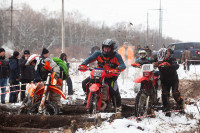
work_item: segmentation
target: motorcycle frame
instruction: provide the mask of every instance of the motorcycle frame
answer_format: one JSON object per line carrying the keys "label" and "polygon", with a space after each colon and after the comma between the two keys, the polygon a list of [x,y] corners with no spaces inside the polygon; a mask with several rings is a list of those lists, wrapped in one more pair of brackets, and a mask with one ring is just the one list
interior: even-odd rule
{"label": "motorcycle frame", "polygon": [[[89,91],[87,103],[86,107],[88,110],[89,106],[89,105],[91,97],[92,94],[95,93],[97,100],[97,109],[100,110],[101,108],[103,94],[101,93],[101,89],[106,89],[104,88],[103,88],[102,84],[105,83],[107,87],[106,90],[107,88],[107,96],[106,100],[109,101],[111,100],[109,92],[109,88],[108,83],[107,85],[104,81],[104,77],[105,79],[106,74],[105,70],[101,70],[104,72],[102,72],[102,76],[98,78],[100,78],[99,82],[100,80],[100,83],[97,83],[93,82],[95,83],[91,83],[87,86],[89,86],[89,90],[88,91]],[[96,78],[94,76],[95,68],[93,71],[92,69],[90,76],[91,74],[91,79],[92,79]],[[87,87],[86,90],[87,91]]]}

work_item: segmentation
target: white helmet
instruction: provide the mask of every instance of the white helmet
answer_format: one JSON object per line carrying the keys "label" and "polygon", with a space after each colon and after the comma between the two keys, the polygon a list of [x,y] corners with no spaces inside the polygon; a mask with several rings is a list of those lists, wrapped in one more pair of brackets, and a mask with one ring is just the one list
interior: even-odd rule
{"label": "white helmet", "polygon": [[35,69],[36,71],[37,69],[37,67],[40,62],[40,56],[36,54],[34,54],[30,56],[27,61],[25,65],[30,65],[34,60],[36,64]]}
{"label": "white helmet", "polygon": [[167,48],[162,48],[158,51],[157,55],[158,61],[163,61],[167,60],[170,55],[170,53]]}

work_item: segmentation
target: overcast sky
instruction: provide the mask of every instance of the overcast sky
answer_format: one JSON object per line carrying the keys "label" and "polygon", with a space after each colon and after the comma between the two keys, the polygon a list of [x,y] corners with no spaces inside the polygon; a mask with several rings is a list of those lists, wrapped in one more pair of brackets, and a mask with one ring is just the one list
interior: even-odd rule
{"label": "overcast sky", "polygon": [[[158,9],[160,4],[160,0],[65,0],[65,11],[69,11],[78,10],[80,13],[89,18],[93,21],[97,21],[104,22],[109,26],[113,25],[118,22],[124,21],[128,23],[128,22],[132,22],[134,26],[135,25],[142,24],[146,28],[147,18],[147,10],[149,13],[149,28],[154,29],[158,29],[159,23],[159,15],[158,10],[151,10],[154,9]],[[200,0],[162,0],[163,16],[163,35],[171,37],[175,39],[178,39],[182,41],[200,41]],[[13,0],[17,7],[17,3],[25,2],[29,4],[32,8],[37,10],[41,10],[45,8],[52,11],[57,10],[61,10],[62,0]],[[9,5],[9,0],[0,0],[1,1]]]}

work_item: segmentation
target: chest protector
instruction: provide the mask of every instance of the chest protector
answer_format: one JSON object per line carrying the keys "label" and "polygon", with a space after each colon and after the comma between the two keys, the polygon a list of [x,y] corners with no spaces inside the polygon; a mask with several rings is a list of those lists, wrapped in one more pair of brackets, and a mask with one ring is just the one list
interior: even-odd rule
{"label": "chest protector", "polygon": [[98,60],[98,67],[103,68],[107,70],[109,70],[111,67],[111,69],[115,69],[118,65],[116,63],[112,63],[111,60],[112,58],[113,60],[114,56],[110,57],[107,61],[103,56],[100,56],[100,59],[102,60]]}

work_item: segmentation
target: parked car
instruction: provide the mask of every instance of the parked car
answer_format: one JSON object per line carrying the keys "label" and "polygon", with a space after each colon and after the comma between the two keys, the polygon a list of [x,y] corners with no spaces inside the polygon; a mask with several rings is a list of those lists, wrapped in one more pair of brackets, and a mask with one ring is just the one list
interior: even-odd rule
{"label": "parked car", "polygon": [[174,52],[174,57],[179,61],[180,61],[183,51],[184,53],[185,48],[188,48],[188,51],[189,49],[192,53],[192,60],[200,60],[200,42],[182,42],[180,43],[174,43],[169,45],[168,48],[171,48]]}

